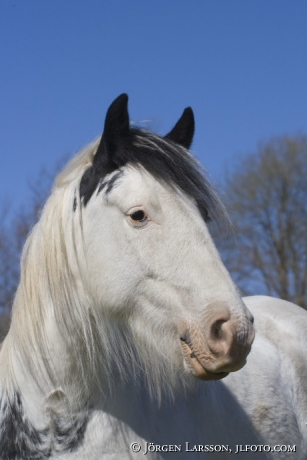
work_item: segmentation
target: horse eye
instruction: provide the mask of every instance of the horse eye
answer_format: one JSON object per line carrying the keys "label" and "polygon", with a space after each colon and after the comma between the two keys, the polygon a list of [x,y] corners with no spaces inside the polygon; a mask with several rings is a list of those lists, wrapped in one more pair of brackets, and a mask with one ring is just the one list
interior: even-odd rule
{"label": "horse eye", "polygon": [[146,220],[146,216],[144,212],[145,211],[139,210],[134,212],[130,215],[130,217],[133,221],[144,222]]}

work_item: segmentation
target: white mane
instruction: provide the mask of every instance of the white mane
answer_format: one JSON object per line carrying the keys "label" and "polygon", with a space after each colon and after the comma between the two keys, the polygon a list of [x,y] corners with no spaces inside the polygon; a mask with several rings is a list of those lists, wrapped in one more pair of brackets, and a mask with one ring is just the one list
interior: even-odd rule
{"label": "white mane", "polygon": [[[150,342],[156,342],[159,346],[155,349],[150,348],[141,327],[135,328],[132,336],[130,324],[123,321],[112,321],[95,306],[82,276],[80,264],[85,263],[76,257],[76,239],[82,240],[83,211],[78,191],[82,175],[92,162],[98,143],[98,139],[86,147],[72,159],[56,179],[52,192],[42,211],[40,219],[31,232],[24,248],[21,263],[21,280],[16,295],[12,311],[12,320],[9,339],[17,350],[21,365],[34,376],[38,385],[47,384],[52,389],[61,386],[68,398],[75,400],[84,400],[93,387],[98,386],[102,376],[107,376],[106,383],[110,391],[118,379],[125,380],[128,374],[135,374],[135,382],[140,382],[140,377],[145,375],[150,391],[160,397],[163,390],[171,395],[176,388],[185,387],[185,377],[177,375],[173,361],[174,351],[170,345],[169,337],[175,333],[171,324],[162,324],[155,318],[149,318],[150,333],[157,336]],[[51,322],[57,325],[59,337],[69,349],[71,363],[70,373],[60,377],[52,359],[53,350],[50,346],[49,326]],[[81,382],[85,395],[70,393],[73,389],[71,379]],[[42,358],[39,362],[31,360],[38,350]],[[73,200],[77,200],[76,212],[73,211]],[[135,335],[135,329],[139,330],[139,336]]]}

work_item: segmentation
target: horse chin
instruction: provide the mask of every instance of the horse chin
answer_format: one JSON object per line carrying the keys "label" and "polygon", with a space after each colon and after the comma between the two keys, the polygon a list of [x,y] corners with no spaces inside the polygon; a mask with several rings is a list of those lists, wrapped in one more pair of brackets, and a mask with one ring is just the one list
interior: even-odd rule
{"label": "horse chin", "polygon": [[187,343],[182,343],[183,352],[184,356],[185,363],[189,371],[194,377],[198,379],[207,381],[212,380],[218,380],[222,379],[227,376],[230,372],[213,372],[206,369],[201,363],[198,359],[196,355],[191,349]]}

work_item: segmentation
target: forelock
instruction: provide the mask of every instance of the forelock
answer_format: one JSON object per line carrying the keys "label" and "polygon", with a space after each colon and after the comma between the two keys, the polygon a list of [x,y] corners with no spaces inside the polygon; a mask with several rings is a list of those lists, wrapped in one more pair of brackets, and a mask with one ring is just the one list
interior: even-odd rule
{"label": "forelock", "polygon": [[[212,219],[222,226],[228,225],[228,217],[224,206],[206,176],[206,172],[200,163],[192,156],[188,150],[168,139],[143,129],[132,127],[130,140],[122,142],[119,160],[119,172],[126,165],[143,168],[157,180],[174,188],[178,188],[195,202],[201,214],[205,221]],[[116,180],[120,176],[116,175],[109,179],[93,172],[93,160],[99,141],[91,144],[92,149],[85,149],[81,154],[80,162],[75,161],[76,167],[82,171],[79,191],[81,201],[85,207],[96,190],[110,192]]]}

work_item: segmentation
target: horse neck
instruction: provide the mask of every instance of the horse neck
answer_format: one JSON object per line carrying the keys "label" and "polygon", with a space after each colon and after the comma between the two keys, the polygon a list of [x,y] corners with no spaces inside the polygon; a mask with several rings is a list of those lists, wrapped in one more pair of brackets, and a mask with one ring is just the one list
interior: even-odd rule
{"label": "horse neck", "polygon": [[33,340],[33,323],[23,321],[27,310],[22,303],[22,295],[18,293],[15,300],[11,327],[0,351],[0,385],[2,397],[11,401],[15,400],[17,396],[21,399],[24,410],[30,417],[32,421],[43,421],[46,416],[46,410],[61,406],[63,410],[69,407],[69,411],[76,412],[88,404],[88,395],[95,390],[90,384],[90,376],[87,381],[87,387],[85,388],[76,365],[75,359],[71,356],[71,352],[69,340],[63,339],[61,332],[56,324],[56,319],[53,314],[54,309],[50,304],[48,309],[50,313],[45,320],[42,333],[43,341]]}
{"label": "horse neck", "polygon": [[25,362],[22,361],[22,357],[17,344],[15,343],[11,328],[2,345],[0,353],[0,425],[4,417],[10,419],[10,412],[21,412],[29,419],[37,425],[42,427],[44,423],[44,416],[43,412],[44,402],[44,391],[37,383],[31,372],[27,367]]}

